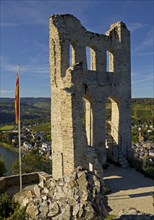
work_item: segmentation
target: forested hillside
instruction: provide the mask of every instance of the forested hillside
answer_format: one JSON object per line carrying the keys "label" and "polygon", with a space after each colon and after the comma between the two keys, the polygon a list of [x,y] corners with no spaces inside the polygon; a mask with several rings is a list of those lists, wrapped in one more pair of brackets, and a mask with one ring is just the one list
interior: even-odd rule
{"label": "forested hillside", "polygon": [[[44,122],[49,122],[50,118],[50,102],[51,102],[50,98],[21,98],[21,118],[22,122],[27,123],[32,122],[39,122],[43,123]],[[150,98],[135,98],[133,99],[132,100],[132,123],[138,124],[143,123],[152,123],[154,115],[153,116],[154,108],[154,99]],[[12,98],[0,98],[0,125],[14,123],[15,119],[14,106],[14,99]]]}
{"label": "forested hillside", "polygon": [[147,98],[142,98],[144,99],[139,98],[137,99],[132,99],[132,123],[141,124],[153,124],[154,116],[154,99],[150,98],[149,99]]}
{"label": "forested hillside", "polygon": [[[50,98],[21,98],[21,118],[22,122],[27,123],[32,122],[30,121],[37,122],[44,122],[49,121],[50,115]],[[1,98],[0,101],[0,122],[1,126],[3,124],[14,123],[15,119],[14,103],[14,99],[8,98]]]}

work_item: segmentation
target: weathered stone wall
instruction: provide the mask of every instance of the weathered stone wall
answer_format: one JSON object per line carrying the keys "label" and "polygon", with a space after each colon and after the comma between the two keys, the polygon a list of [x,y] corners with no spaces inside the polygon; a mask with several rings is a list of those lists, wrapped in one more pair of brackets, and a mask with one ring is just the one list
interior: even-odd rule
{"label": "weathered stone wall", "polygon": [[[46,175],[47,176],[51,177],[49,175],[43,172],[36,172],[32,173],[27,173],[22,175],[22,184],[25,185],[25,184],[28,185],[35,183],[38,183],[43,180],[46,179]],[[0,192],[5,192],[6,189],[10,187],[19,186],[20,184],[20,180],[19,175],[10,175],[12,176],[1,177],[0,180]]]}
{"label": "weathered stone wall", "polygon": [[[10,187],[19,185],[20,184],[19,179],[19,175],[11,175],[13,176],[1,177],[0,180],[0,192],[4,192],[5,190],[6,189]],[[35,182],[36,183],[40,182],[39,181],[39,178],[38,173],[29,173],[31,174],[26,174],[22,175],[23,184],[28,184],[32,183],[31,184]]]}
{"label": "weathered stone wall", "polygon": [[[51,123],[52,149],[53,177],[57,179],[63,175],[68,175],[79,165],[88,168],[88,165],[85,160],[84,152],[88,143],[95,147],[100,163],[104,164],[106,161],[105,134],[105,123],[106,119],[105,112],[105,104],[109,98],[112,102],[112,106],[111,131],[113,138],[119,144],[120,134],[125,141],[125,145],[120,147],[125,148],[125,152],[129,152],[131,148],[131,87],[130,64],[130,33],[123,22],[119,22],[112,24],[109,30],[106,34],[98,34],[87,31],[75,17],[71,15],[54,15],[50,17],[50,65],[51,87],[52,98],[51,109]],[[90,102],[90,109],[87,109],[86,122],[84,121],[85,109],[83,98]],[[86,48],[90,47],[90,59],[91,67],[89,71],[88,67],[88,61],[86,55]],[[107,50],[109,53],[109,70],[107,70]],[[88,123],[88,111],[91,112]],[[114,131],[118,129],[118,133]]]}

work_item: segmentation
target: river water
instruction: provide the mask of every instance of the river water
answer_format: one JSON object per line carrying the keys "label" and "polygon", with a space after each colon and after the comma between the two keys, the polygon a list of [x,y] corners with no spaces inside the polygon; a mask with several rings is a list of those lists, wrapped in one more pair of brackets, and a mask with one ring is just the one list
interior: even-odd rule
{"label": "river water", "polygon": [[12,162],[16,161],[14,160],[18,158],[18,154],[7,149],[4,149],[6,148],[0,146],[0,159],[2,159],[4,161],[6,169],[7,169],[7,172],[4,174],[9,175],[11,175],[11,170],[10,170]]}

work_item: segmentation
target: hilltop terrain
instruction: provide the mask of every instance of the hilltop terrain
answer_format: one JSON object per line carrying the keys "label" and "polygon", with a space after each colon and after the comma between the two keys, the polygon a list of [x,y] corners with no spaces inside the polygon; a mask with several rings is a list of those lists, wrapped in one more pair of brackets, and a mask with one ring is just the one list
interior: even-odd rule
{"label": "hilltop terrain", "polygon": [[[49,120],[50,116],[50,98],[21,98],[21,119],[24,124],[40,122],[46,122]],[[15,122],[14,100],[13,98],[12,98],[0,98],[0,125],[3,125],[13,123]]]}
{"label": "hilltop terrain", "polygon": [[[21,118],[24,123],[33,122],[45,122],[49,121],[50,115],[50,107],[51,99],[49,98],[21,98]],[[132,123],[136,124],[145,123],[151,123],[152,125],[153,117],[154,103],[154,99],[150,98],[133,98],[132,101]],[[0,98],[0,125],[8,124],[10,123],[14,123],[15,119],[14,106],[14,99],[12,98]]]}

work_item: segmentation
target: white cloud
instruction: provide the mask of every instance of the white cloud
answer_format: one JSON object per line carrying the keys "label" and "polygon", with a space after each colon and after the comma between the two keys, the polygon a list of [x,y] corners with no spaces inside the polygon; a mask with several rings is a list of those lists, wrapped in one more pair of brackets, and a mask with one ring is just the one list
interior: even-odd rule
{"label": "white cloud", "polygon": [[132,54],[137,54],[142,51],[148,48],[150,48],[150,51],[152,47],[153,49],[154,41],[154,33],[152,28],[145,36],[144,40],[135,48],[134,48],[132,52],[134,53]]}
{"label": "white cloud", "polygon": [[137,22],[135,23],[128,23],[127,26],[130,31],[133,32],[144,27],[145,25],[141,23]]}
{"label": "white cloud", "polygon": [[142,70],[132,71],[132,93],[134,97],[134,93],[136,97],[147,97],[147,93],[149,97],[151,97],[153,96],[154,82],[154,78],[153,71],[152,67],[150,67],[146,69],[146,66],[144,70]]}
{"label": "white cloud", "polygon": [[17,71],[17,65],[14,65],[9,63],[9,59],[5,57],[1,56],[0,58],[1,64],[1,71],[6,70],[4,71],[15,72]]}
{"label": "white cloud", "polygon": [[154,77],[153,72],[148,72],[144,71],[144,74],[139,71],[139,72],[132,76],[132,93],[133,97],[153,97],[154,87]]}
{"label": "white cloud", "polygon": [[[76,15],[78,17],[85,22],[89,20],[87,18],[85,12],[85,11],[90,9],[92,7],[97,4],[97,1],[84,1],[47,1],[49,0],[36,1],[30,0],[32,1],[18,1],[12,0],[14,1],[5,1],[1,3],[1,22],[0,26],[3,27],[15,26],[24,25],[33,25],[35,24],[48,25],[48,21],[49,17],[53,14],[68,13]],[[87,6],[88,3],[88,8]]]}
{"label": "white cloud", "polygon": [[45,78],[47,77],[48,79],[49,75],[49,65],[47,64],[45,64],[40,66],[36,65],[37,66],[29,65],[23,65],[25,66],[21,67],[21,71],[24,72],[22,73],[31,76],[38,76],[39,74],[39,77],[44,77],[42,78],[46,77]]}
{"label": "white cloud", "polygon": [[6,94],[14,92],[13,90],[0,90],[1,94]]}
{"label": "white cloud", "polygon": [[[20,70],[21,74],[25,74],[32,77],[33,76],[38,76],[42,78],[42,77],[44,78],[48,78],[49,76],[49,65],[48,63],[40,65],[38,65],[38,63],[36,64],[27,64],[27,65],[25,64],[21,65],[21,66]],[[1,61],[1,70],[7,72],[12,73],[16,73],[17,71],[17,65],[15,64],[11,64],[9,61],[9,59],[2,57],[0,57]]]}
{"label": "white cloud", "polygon": [[154,52],[152,51],[150,52],[143,52],[135,54],[131,54],[134,56],[138,55],[139,56],[149,56],[154,55]]}
{"label": "white cloud", "polygon": [[144,65],[144,69],[141,65],[141,70],[140,68],[134,69],[132,69],[132,84],[136,86],[140,86],[140,84],[143,84],[144,86],[148,84],[150,84],[150,85],[154,83],[154,79],[153,66],[149,65],[145,66]]}
{"label": "white cloud", "polygon": [[1,89],[3,90],[0,89],[0,97],[14,97],[15,93],[15,91],[11,90],[7,90],[3,89],[5,90]]}
{"label": "white cloud", "polygon": [[47,24],[46,20],[41,20],[43,21],[39,20],[41,21],[36,21],[22,22],[2,22],[0,23],[0,27],[14,27],[12,26],[16,27],[14,26],[28,25],[44,24],[47,25]]}
{"label": "white cloud", "polygon": [[[2,27],[6,27],[24,25],[28,25],[39,24],[48,25],[45,18],[46,13],[41,13],[38,9],[37,11],[37,7],[33,7],[35,6],[31,4],[33,1],[32,2],[28,1],[7,1],[1,3],[1,22],[0,26]],[[36,6],[37,6],[37,2],[35,1]]]}
{"label": "white cloud", "polygon": [[37,48],[41,49],[41,53],[44,52],[48,52],[49,49],[47,44],[44,44],[39,42],[35,40],[33,43],[34,43],[34,46],[39,47]]}
{"label": "white cloud", "polygon": [[[140,87],[140,84],[144,83],[142,84],[146,85],[146,83],[153,84],[154,77],[152,76],[154,75],[146,75],[145,77],[141,77],[138,79],[134,79],[133,78],[132,83],[134,86],[138,85],[136,86]],[[144,89],[143,86],[142,89]]]}

